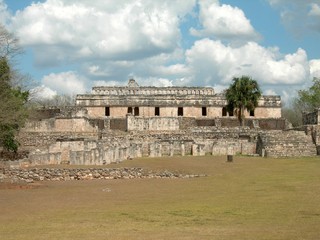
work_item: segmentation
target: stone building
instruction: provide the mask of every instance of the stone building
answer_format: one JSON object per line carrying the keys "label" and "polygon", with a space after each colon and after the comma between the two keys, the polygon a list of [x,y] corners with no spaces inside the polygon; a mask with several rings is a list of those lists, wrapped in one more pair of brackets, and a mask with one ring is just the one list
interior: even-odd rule
{"label": "stone building", "polygon": [[[182,156],[189,155],[195,156],[240,154],[273,157],[304,156],[315,156],[317,152],[314,134],[304,134],[317,131],[290,131],[290,125],[287,120],[281,117],[281,98],[277,96],[262,96],[255,111],[246,113],[245,126],[239,127],[239,122],[233,112],[227,112],[226,108],[227,102],[224,95],[215,93],[213,88],[207,87],[141,87],[132,78],[127,86],[109,87],[94,87],[91,94],[77,95],[76,106],[59,109],[44,109],[44,114],[29,120],[19,134],[19,140],[23,149],[30,152],[27,164],[35,165],[58,164],[67,163],[77,165],[100,165],[119,162],[128,159],[140,157]],[[309,117],[313,119],[319,116],[315,114]]]}
{"label": "stone building", "polygon": [[[105,117],[116,118],[125,118],[128,113],[134,116],[147,117],[176,117],[211,118],[230,117],[234,116],[234,112],[227,112],[226,106],[227,102],[224,95],[215,93],[213,88],[209,87],[161,87],[139,86],[134,79],[130,79],[127,86],[105,87],[93,87],[91,94],[85,94],[77,95],[76,100],[76,105],[86,109],[90,118],[101,118]],[[281,100],[280,96],[262,96],[255,111],[246,113],[246,118],[281,118]]]}

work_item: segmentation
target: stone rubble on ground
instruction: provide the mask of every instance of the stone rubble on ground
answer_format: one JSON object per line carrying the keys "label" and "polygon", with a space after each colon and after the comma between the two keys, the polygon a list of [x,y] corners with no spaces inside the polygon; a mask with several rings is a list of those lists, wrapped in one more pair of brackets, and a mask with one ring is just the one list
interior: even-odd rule
{"label": "stone rubble on ground", "polygon": [[6,180],[10,179],[16,181],[23,181],[29,183],[40,181],[58,181],[81,180],[106,179],[154,179],[152,178],[163,179],[190,178],[204,177],[207,175],[201,174],[184,174],[173,172],[167,170],[156,172],[148,170],[141,168],[100,168],[78,169],[68,169],[48,168],[44,168],[24,169],[18,168],[8,169],[4,168],[2,171],[0,180]]}

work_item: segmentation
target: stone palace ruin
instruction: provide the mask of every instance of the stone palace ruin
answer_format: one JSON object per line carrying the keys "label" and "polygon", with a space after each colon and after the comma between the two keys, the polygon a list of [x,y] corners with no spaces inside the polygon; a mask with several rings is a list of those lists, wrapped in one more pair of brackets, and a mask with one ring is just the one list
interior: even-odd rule
{"label": "stone palace ruin", "polygon": [[[150,87],[140,86],[132,79],[130,79],[128,85],[123,87],[93,87],[91,94],[78,95],[76,99],[76,105],[82,107],[87,110],[88,117],[93,118],[100,118],[104,117],[117,118],[125,118],[128,113],[137,117],[149,118],[156,117],[166,118],[175,117],[183,117],[199,119],[206,118],[232,117],[235,113],[227,111],[226,106],[227,102],[223,94],[215,94],[214,89],[210,87]],[[280,96],[264,96],[259,100],[259,105],[254,112],[248,112],[246,117],[265,118],[281,118],[281,101]]]}
{"label": "stone palace ruin", "polygon": [[228,112],[226,108],[227,102],[223,93],[215,93],[213,88],[207,87],[154,87],[140,86],[131,78],[127,86],[107,87],[93,87],[92,93],[77,95],[75,106],[59,109],[54,108],[39,110],[38,114],[29,120],[18,136],[23,148],[30,152],[28,159],[19,163],[28,165],[51,164],[100,165],[114,163],[138,157],[182,156],[218,155],[236,154],[257,155],[268,157],[312,156],[317,154],[316,142],[313,141],[314,137],[309,128],[290,130],[290,124],[281,117],[281,96],[262,96],[255,111],[246,113],[245,127],[239,127],[239,123],[233,111]]}

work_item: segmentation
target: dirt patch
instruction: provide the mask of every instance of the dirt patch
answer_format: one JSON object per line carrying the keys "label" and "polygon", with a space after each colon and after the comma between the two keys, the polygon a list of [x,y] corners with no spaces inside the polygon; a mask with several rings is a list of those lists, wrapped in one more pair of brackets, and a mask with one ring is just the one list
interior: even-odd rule
{"label": "dirt patch", "polygon": [[39,188],[44,186],[43,184],[37,183],[18,183],[4,182],[0,182],[0,190],[5,189],[19,190],[28,189],[34,189]]}

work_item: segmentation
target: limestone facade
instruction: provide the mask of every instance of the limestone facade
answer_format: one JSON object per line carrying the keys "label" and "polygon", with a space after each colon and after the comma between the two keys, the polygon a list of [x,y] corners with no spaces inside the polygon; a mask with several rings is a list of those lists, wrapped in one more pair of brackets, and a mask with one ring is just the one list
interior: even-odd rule
{"label": "limestone facade", "polygon": [[[226,110],[227,101],[224,94],[216,94],[213,88],[209,87],[156,87],[140,86],[131,78],[127,86],[107,87],[93,87],[91,94],[76,95],[76,106],[86,109],[90,118],[102,118],[106,117],[117,118],[125,118],[128,113],[135,116],[148,117],[177,117],[181,116],[185,117],[204,118],[231,117],[235,115],[234,113],[228,113]],[[262,96],[255,111],[250,113],[248,111],[245,115],[249,118],[281,118],[281,100],[280,96]]]}
{"label": "limestone facade", "polygon": [[[139,87],[134,80],[130,80],[127,87],[94,87],[91,94],[77,95],[76,105],[66,109],[56,109],[35,119],[30,119],[19,135],[20,146],[30,152],[27,164],[34,165],[59,164],[66,163],[77,165],[99,165],[115,163],[128,159],[140,157],[182,156],[225,155],[237,154],[273,156],[272,154],[282,156],[288,156],[292,153],[296,156],[314,155],[316,149],[313,142],[320,142],[320,140],[311,142],[319,135],[308,134],[302,145],[297,141],[302,139],[302,135],[289,135],[284,131],[289,128],[286,120],[281,117],[281,100],[279,96],[264,96],[260,99],[258,107],[252,116],[248,113],[243,127],[239,127],[239,122],[236,117],[226,111],[225,107],[227,103],[223,94],[215,94],[213,88],[189,87],[169,87],[165,88],[149,87]],[[277,145],[279,149],[270,143],[274,141],[273,136],[281,137],[273,133],[267,134],[271,130],[276,130],[287,138]],[[317,131],[309,131],[315,133],[320,131],[317,127]],[[316,115],[309,116],[314,119]],[[307,149],[308,145],[311,150]]]}

